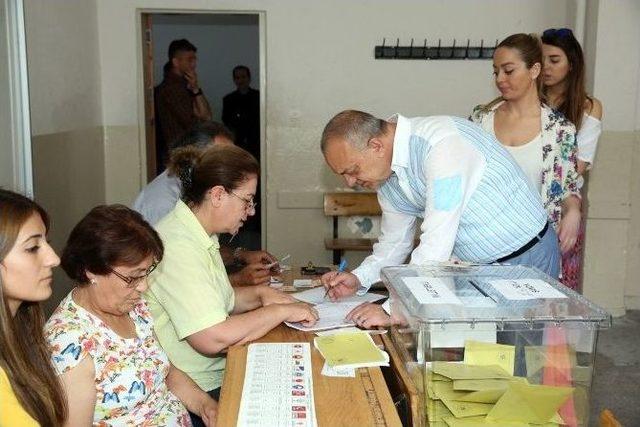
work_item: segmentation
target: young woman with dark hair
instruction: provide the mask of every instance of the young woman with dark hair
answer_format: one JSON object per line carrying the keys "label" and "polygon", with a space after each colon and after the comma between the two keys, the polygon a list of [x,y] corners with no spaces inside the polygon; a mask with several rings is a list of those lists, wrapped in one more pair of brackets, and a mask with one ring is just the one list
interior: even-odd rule
{"label": "young woman with dark hair", "polygon": [[[585,88],[585,70],[583,53],[580,45],[569,28],[549,29],[543,32],[542,39],[542,46],[544,62],[543,71],[543,93],[549,105],[553,108],[563,113],[565,117],[577,127],[577,154],[578,172],[580,175],[579,188],[584,181],[582,177],[593,163],[596,153],[598,140],[602,132],[602,105],[599,100],[587,94]],[[563,254],[563,283],[574,290],[582,290],[582,268],[586,223],[586,208],[588,204],[583,202],[582,220],[576,243],[570,250]],[[583,200],[587,196],[583,193]]]}
{"label": "young woman with dark hair", "polygon": [[50,222],[44,209],[26,197],[10,191],[0,189],[0,426],[62,426],[67,414],[65,396],[50,361],[50,356],[43,334],[44,316],[40,303],[51,296],[52,269],[58,265],[60,260],[46,240]]}

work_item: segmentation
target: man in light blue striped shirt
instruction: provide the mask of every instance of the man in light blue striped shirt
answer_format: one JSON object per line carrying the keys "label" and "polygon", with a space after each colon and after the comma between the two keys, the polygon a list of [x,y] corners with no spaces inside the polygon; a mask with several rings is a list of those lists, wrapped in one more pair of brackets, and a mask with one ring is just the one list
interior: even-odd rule
{"label": "man in light blue striped shirt", "polygon": [[[467,120],[450,116],[411,118],[396,115],[384,121],[364,112],[347,110],[335,116],[324,129],[321,146],[327,163],[335,173],[341,175],[349,186],[358,186],[377,190],[379,202],[382,208],[381,235],[370,256],[351,273],[328,272],[322,279],[332,299],[367,291],[372,284],[380,280],[380,270],[385,266],[403,264],[410,253],[412,264],[455,259],[477,263],[501,262],[534,266],[556,278],[559,274],[559,249],[554,229],[547,225],[547,216],[539,196],[510,155],[495,138]],[[423,219],[419,246],[413,250],[414,237],[419,219]]]}

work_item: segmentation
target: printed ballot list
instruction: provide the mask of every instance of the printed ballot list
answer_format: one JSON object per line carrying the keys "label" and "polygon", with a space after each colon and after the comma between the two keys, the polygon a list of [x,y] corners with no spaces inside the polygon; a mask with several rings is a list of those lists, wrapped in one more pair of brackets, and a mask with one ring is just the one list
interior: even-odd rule
{"label": "printed ballot list", "polygon": [[247,355],[246,370],[237,427],[259,426],[317,427],[313,395],[312,370],[310,347],[309,343],[259,343],[249,345]]}
{"label": "printed ballot list", "polygon": [[460,299],[455,295],[446,282],[439,278],[415,277],[407,277],[402,279],[418,302],[422,304],[452,304],[461,305],[462,303]]}

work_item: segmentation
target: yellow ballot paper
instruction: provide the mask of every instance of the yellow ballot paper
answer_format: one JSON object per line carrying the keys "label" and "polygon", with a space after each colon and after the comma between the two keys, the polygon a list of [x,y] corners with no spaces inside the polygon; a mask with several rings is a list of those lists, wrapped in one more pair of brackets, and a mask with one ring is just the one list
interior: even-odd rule
{"label": "yellow ballot paper", "polygon": [[515,427],[529,427],[529,423],[515,422],[506,422],[498,423],[487,420],[485,416],[480,416],[476,417],[461,418],[449,417],[445,417],[444,420],[449,427],[482,427],[486,426]]}
{"label": "yellow ballot paper", "polygon": [[493,365],[483,366],[457,363],[441,362],[434,361],[432,364],[432,369],[434,373],[456,380],[466,379],[511,378],[511,375],[498,365]]}
{"label": "yellow ballot paper", "polygon": [[465,391],[457,391],[453,389],[453,382],[435,381],[431,383],[427,383],[427,391],[430,398],[435,399],[439,399],[446,398],[452,400],[459,400],[458,398],[463,397],[469,393]]}
{"label": "yellow ballot paper", "polygon": [[426,404],[427,416],[429,423],[442,422],[444,417],[450,417],[454,415],[451,412],[441,400],[435,400],[427,398]]}
{"label": "yellow ballot paper", "polygon": [[498,365],[512,376],[514,371],[515,351],[515,346],[482,342],[478,341],[465,341],[464,364],[487,366],[485,365]]}
{"label": "yellow ballot paper", "polygon": [[440,381],[449,382],[453,381],[450,378],[437,374],[430,370],[426,370],[426,378],[427,382],[434,381]]}
{"label": "yellow ballot paper", "polygon": [[491,389],[476,391],[470,393],[466,393],[462,396],[456,397],[455,400],[467,402],[488,403],[492,404],[497,402],[502,396],[506,392],[506,388],[504,389]]}
{"label": "yellow ballot paper", "polygon": [[573,394],[573,388],[569,387],[561,387],[538,385],[530,385],[514,382],[509,384],[509,388],[487,415],[487,419],[495,422],[500,421],[514,421],[541,424],[553,422],[556,418],[557,412],[564,403]]}
{"label": "yellow ballot paper", "polygon": [[333,367],[338,366],[364,367],[373,366],[388,366],[388,354],[377,348],[370,335],[364,332],[355,332],[353,333],[340,333],[332,335],[320,336],[314,338],[314,345],[321,353],[329,366]]}
{"label": "yellow ballot paper", "polygon": [[459,418],[469,417],[488,414],[492,409],[494,405],[492,404],[469,402],[465,402],[450,400],[443,397],[442,401],[451,412],[453,413],[454,417]]}
{"label": "yellow ballot paper", "polygon": [[514,382],[528,383],[526,378],[518,377],[517,376],[506,379],[484,379],[462,380],[453,380],[453,386],[454,390],[466,390],[470,391],[491,390],[501,389],[506,391],[510,382],[516,381]]}

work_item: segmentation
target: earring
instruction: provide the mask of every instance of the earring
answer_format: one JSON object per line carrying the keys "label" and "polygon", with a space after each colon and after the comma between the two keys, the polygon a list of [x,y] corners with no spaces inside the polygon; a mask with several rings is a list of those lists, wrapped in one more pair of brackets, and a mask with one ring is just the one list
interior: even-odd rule
{"label": "earring", "polygon": [[90,278],[90,281],[91,285],[95,285],[93,286],[97,285],[97,282],[95,278]]}

